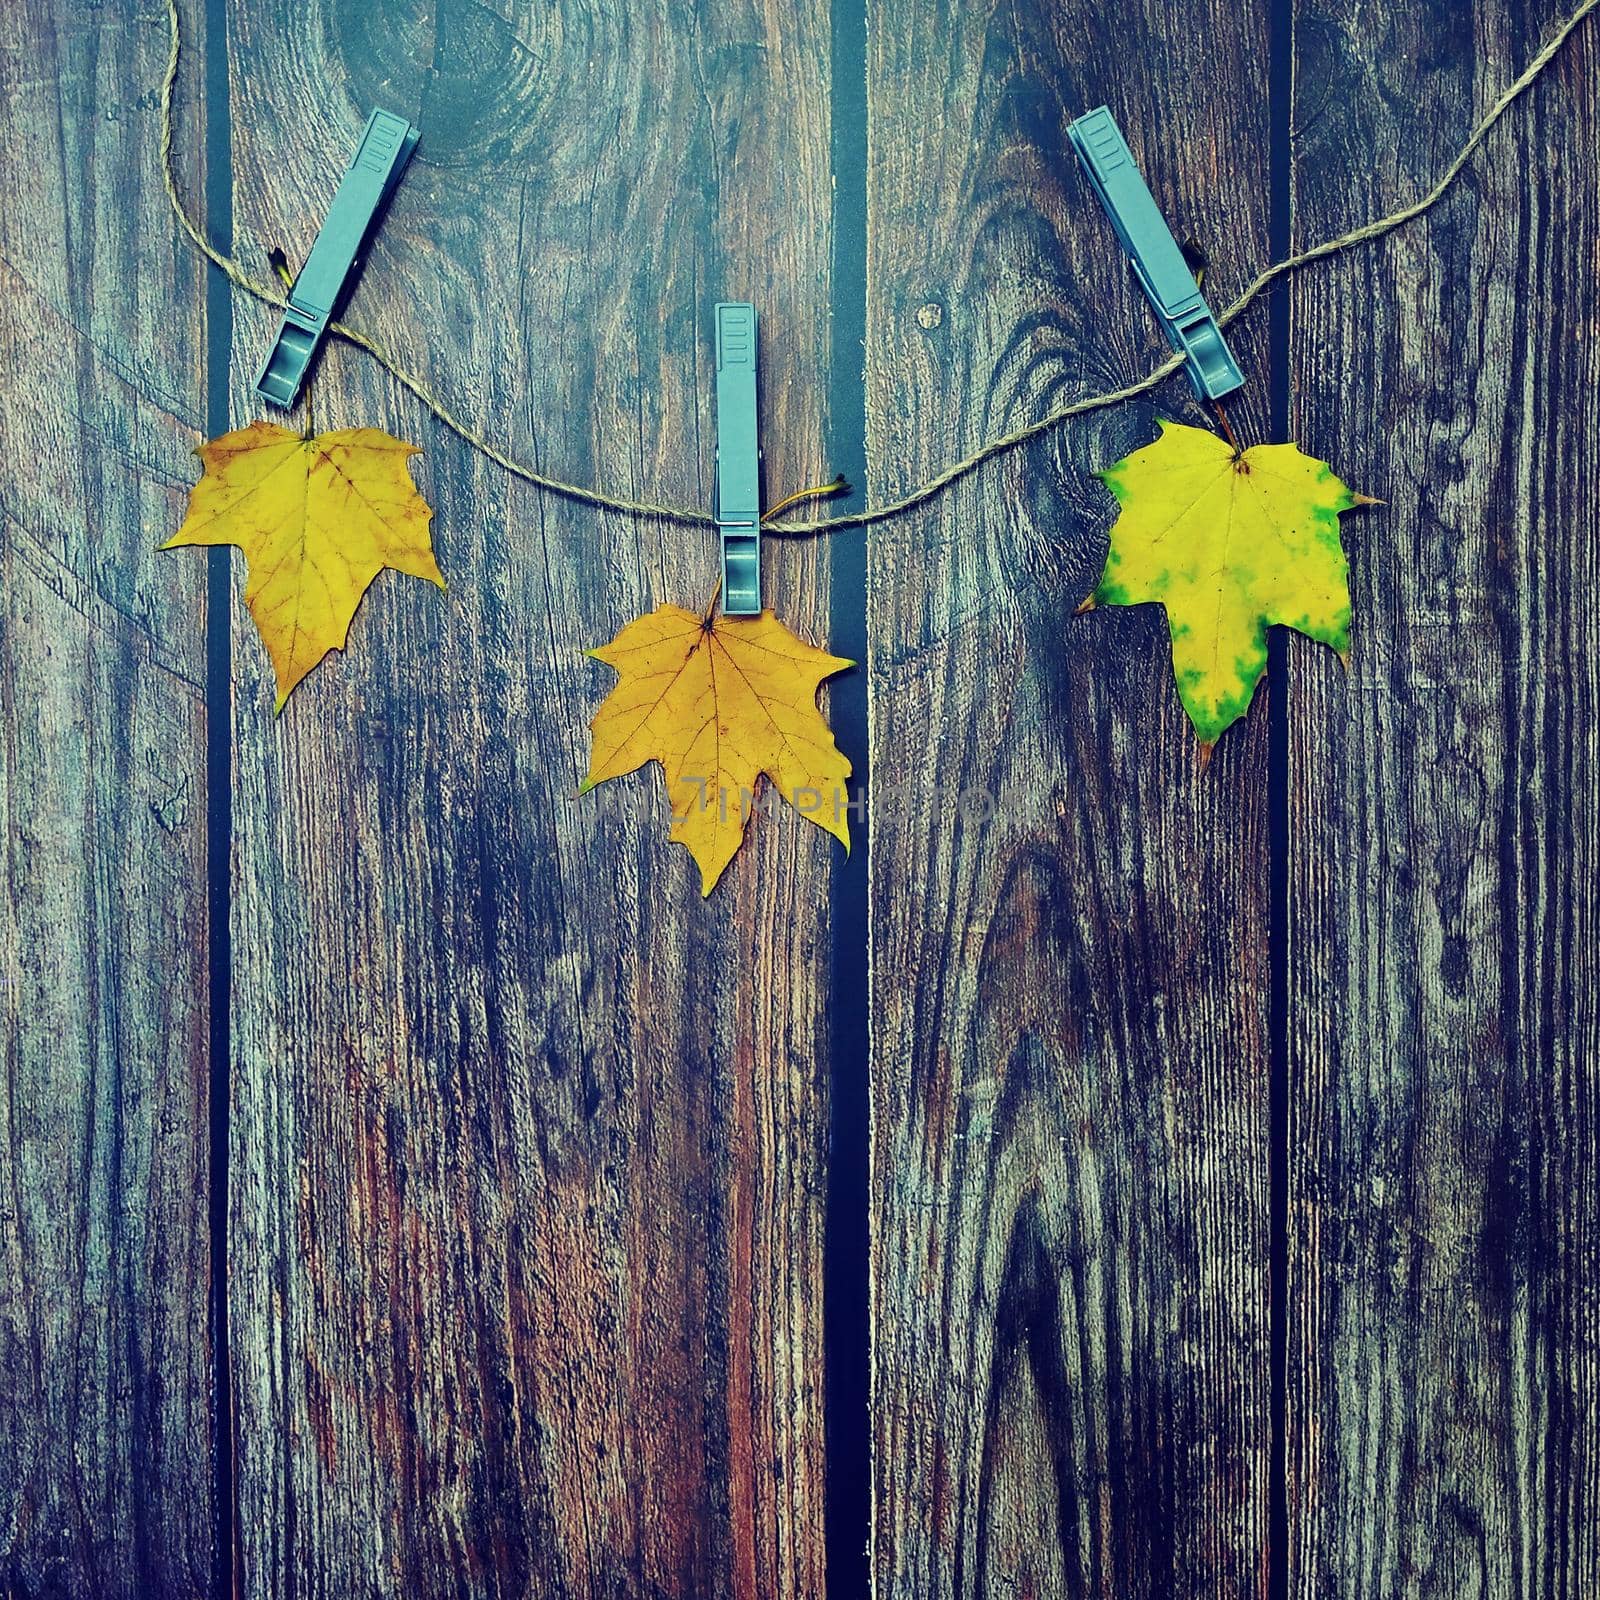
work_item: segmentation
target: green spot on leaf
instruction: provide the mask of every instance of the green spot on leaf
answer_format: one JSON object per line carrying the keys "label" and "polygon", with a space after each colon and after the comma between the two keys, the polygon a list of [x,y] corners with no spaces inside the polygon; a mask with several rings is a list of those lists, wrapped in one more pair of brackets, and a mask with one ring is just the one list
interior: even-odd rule
{"label": "green spot on leaf", "polygon": [[1179,696],[1200,738],[1208,744],[1247,711],[1266,664],[1265,627],[1279,622],[1342,651],[1347,650],[1350,609],[1346,561],[1339,536],[1339,514],[1358,501],[1325,463],[1305,455],[1292,444],[1253,446],[1237,460],[1230,445],[1209,431],[1162,420],[1159,438],[1098,474],[1120,503],[1105,570],[1093,599],[1102,606],[1159,601],[1166,610]]}

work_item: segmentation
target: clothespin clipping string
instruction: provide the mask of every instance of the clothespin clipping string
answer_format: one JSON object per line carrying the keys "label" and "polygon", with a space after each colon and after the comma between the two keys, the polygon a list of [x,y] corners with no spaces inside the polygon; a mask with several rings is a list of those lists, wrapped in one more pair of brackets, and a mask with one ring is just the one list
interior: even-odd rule
{"label": "clothespin clipping string", "polygon": [[[987,442],[903,496],[874,508],[836,517],[777,523],[770,521],[788,506],[838,490],[826,485],[785,497],[763,513],[761,527],[767,534],[805,537],[865,526],[907,513],[931,500],[987,462],[1026,443],[1069,420],[1145,394],[1182,368],[1183,357],[1174,355],[1125,387],[1072,401],[1023,426]],[[1514,102],[1539,78],[1577,27],[1600,6],[1600,0],[1584,0],[1560,25],[1520,74],[1493,102],[1433,187],[1413,203],[1264,268],[1215,320],[1225,330],[1277,279],[1394,231],[1430,211],[1448,192],[1489,133]],[[342,322],[332,322],[328,331],[365,351],[451,431],[510,474],[550,492],[602,510],[699,526],[714,526],[714,518],[704,509],[632,499],[546,475],[508,455],[457,416],[418,376],[407,371],[370,337]],[[181,23],[177,0],[169,0],[170,50],[162,86],[159,154],[166,193],[179,225],[194,246],[238,288],[263,303],[282,309],[286,297],[250,276],[236,259],[214,247],[191,215],[178,189],[173,168],[174,94],[181,52]]]}

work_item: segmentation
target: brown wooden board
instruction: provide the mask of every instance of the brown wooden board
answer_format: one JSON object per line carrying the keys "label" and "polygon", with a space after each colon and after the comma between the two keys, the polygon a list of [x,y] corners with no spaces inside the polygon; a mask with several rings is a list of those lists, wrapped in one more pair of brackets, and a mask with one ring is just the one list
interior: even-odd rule
{"label": "brown wooden board", "polygon": [[[208,1159],[204,561],[154,550],[180,517],[205,410],[205,292],[201,268],[174,230],[160,177],[155,89],[167,58],[165,21],[133,8],[16,0],[0,9],[0,813],[0,1064],[0,1594],[156,1599],[204,1592],[211,1564],[207,1165]],[[195,108],[201,28],[180,91],[187,136],[179,177],[192,193],[200,189],[204,132]]]}
{"label": "brown wooden board", "polygon": [[[1289,1506],[1293,1595],[1587,1595],[1600,1588],[1595,1277],[1600,1240],[1594,1104],[1600,1055],[1596,915],[1600,862],[1600,632],[1594,605],[1600,562],[1597,429],[1600,227],[1594,131],[1600,116],[1600,38],[1592,21],[1488,142],[1454,192],[1423,222],[1296,279],[1292,300],[1295,434],[1386,507],[1346,521],[1354,615],[1351,671],[1298,641],[1291,654]],[[1434,182],[1492,97],[1524,67],[1565,7],[1500,3],[1381,8],[1302,0],[1295,17],[1294,237],[1303,246],[1409,201]]]}
{"label": "brown wooden board", "polygon": [[[1268,1507],[1266,695],[1204,770],[1174,691],[1164,616],[1153,606],[1073,618],[1103,564],[1114,501],[1090,473],[1154,437],[1156,415],[1202,421],[1181,379],[1146,402],[1098,414],[982,470],[924,512],[874,527],[868,549],[872,705],[874,1569],[881,1596],[1253,1593],[1264,1571]],[[1266,8],[1188,0],[1154,20],[1088,3],[958,10],[901,0],[869,11],[868,424],[874,498],[900,494],[973,447],[1072,397],[1122,385],[1164,357],[1166,347],[1065,139],[1069,119],[1104,102],[1116,113],[1179,235],[1200,234],[1220,299],[1267,258]],[[1255,439],[1267,421],[1264,324],[1252,325],[1235,346],[1253,381],[1232,416]]]}
{"label": "brown wooden board", "polygon": [[[338,348],[314,378],[317,427],[375,424],[414,440],[448,592],[386,573],[356,616],[349,653],[323,665],[275,722],[267,658],[239,607],[237,619],[231,1273],[242,1592],[247,1595],[814,1595],[822,1590],[821,1234],[826,1115],[827,839],[794,813],[766,822],[708,904],[687,853],[669,843],[657,770],[579,799],[589,720],[614,677],[581,653],[657,603],[706,604],[719,569],[714,532],[597,513],[529,490],[438,426],[363,355]],[[710,505],[713,441],[712,303],[750,298],[762,311],[768,482],[776,493],[820,475],[830,270],[826,7],[723,7],[690,25],[649,6],[441,8],[420,3],[380,7],[234,5],[230,11],[238,248],[259,272],[273,244],[301,260],[371,105],[411,115],[423,139],[372,249],[348,314],[494,440],[541,467],[626,494]],[[828,609],[823,551],[797,545],[768,553],[768,594],[788,622],[817,640]],[[238,324],[234,415],[243,422],[273,321],[252,310]]]}
{"label": "brown wooden board", "polygon": [[[819,1596],[825,1591],[822,1278],[831,1044],[859,1018],[828,1018],[832,843],[792,813],[768,819],[709,904],[666,825],[655,771],[579,799],[589,719],[613,676],[580,653],[656,602],[704,603],[716,574],[715,536],[541,497],[441,428],[363,354],[335,347],[315,377],[317,426],[380,425],[415,441],[449,593],[389,573],[280,719],[235,556],[230,1183],[208,1164],[204,556],[153,549],[178,522],[207,408],[205,277],[170,222],[157,155],[162,10],[20,0],[0,10],[0,810],[0,1596],[168,1597],[211,1589],[216,1518],[240,1596]],[[871,741],[871,1207],[831,1227],[871,1229],[872,1325],[835,1306],[832,1354],[872,1338],[872,1568],[879,1596],[1585,1596],[1600,1590],[1595,1303],[1599,691],[1597,23],[1589,23],[1429,220],[1294,279],[1273,351],[1264,305],[1234,335],[1250,384],[1231,418],[1249,441],[1288,432],[1385,507],[1345,519],[1356,620],[1351,667],[1298,640],[1259,703],[1201,770],[1155,608],[1072,615],[1099,572],[1114,506],[1091,472],[1197,411],[1183,382],[1054,433],[864,537]],[[647,498],[711,500],[711,303],[748,296],[763,312],[768,498],[829,474],[827,396],[855,355],[829,346],[855,267],[834,278],[830,145],[840,98],[826,6],[707,11],[227,1],[238,252],[260,277],[273,244],[302,259],[370,106],[409,113],[424,133],[348,313],[496,442],[551,471]],[[1071,115],[1110,103],[1178,231],[1203,245],[1217,304],[1268,258],[1268,198],[1283,178],[1301,246],[1418,195],[1545,36],[1560,6],[1294,0],[1289,141],[1270,152],[1268,4],[959,9],[873,0],[866,80],[866,161],[866,414],[874,503],[914,486],[984,438],[1146,370],[1165,349],[1065,141]],[[1287,1547],[1271,1553],[1269,1252],[1285,1249]],[[819,541],[768,550],[768,596],[801,633],[826,643],[828,549]],[[208,1203],[227,1204],[233,1437],[213,1440]],[[178,177],[197,202],[205,179],[204,8],[186,0]],[[231,394],[241,424],[275,318],[238,299]],[[1281,1143],[1269,1152],[1270,929],[1280,946]],[[1281,803],[1285,896],[1273,899],[1269,818]],[[1290,1208],[1268,1217],[1274,1161]]]}

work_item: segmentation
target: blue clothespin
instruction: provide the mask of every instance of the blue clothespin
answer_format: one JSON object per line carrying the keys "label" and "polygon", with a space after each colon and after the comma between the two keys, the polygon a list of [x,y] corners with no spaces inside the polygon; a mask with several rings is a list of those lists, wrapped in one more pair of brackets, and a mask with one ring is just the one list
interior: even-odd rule
{"label": "blue clothespin", "polygon": [[254,388],[264,399],[285,408],[292,407],[374,219],[394,189],[421,135],[406,119],[385,111],[372,111],[357,149],[338,187],[324,223],[292,289],[274,344]]}
{"label": "blue clothespin", "polygon": [[1174,348],[1188,357],[1186,369],[1198,396],[1215,400],[1242,386],[1243,376],[1110,111],[1103,106],[1073,121],[1066,132],[1134,267],[1142,287]]}
{"label": "blue clothespin", "polygon": [[717,407],[716,516],[722,543],[722,610],[728,615],[757,615],[761,610],[760,567],[760,456],[757,416],[757,313],[749,303],[717,303],[716,308],[716,385]]}

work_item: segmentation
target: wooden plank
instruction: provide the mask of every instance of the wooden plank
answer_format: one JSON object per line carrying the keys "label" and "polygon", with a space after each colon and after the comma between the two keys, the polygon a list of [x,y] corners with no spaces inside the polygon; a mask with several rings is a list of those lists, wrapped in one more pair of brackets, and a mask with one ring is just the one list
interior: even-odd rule
{"label": "wooden plank", "polygon": [[[8,1595],[191,1596],[207,1588],[211,1556],[207,1170],[208,1142],[203,560],[156,554],[155,544],[180,519],[205,403],[204,281],[196,259],[174,229],[159,174],[155,93],[167,56],[166,26],[129,8],[18,0],[0,13],[0,306],[0,814],[4,814],[0,918],[0,1591]],[[183,76],[183,184],[199,192],[198,53]]]}
{"label": "wooden plank", "polygon": [[[1174,690],[1163,616],[1153,607],[1072,618],[1102,566],[1113,503],[1088,473],[1153,437],[1156,413],[1201,420],[1180,379],[1148,403],[1104,413],[981,471],[924,512],[876,526],[869,543],[873,808],[875,1577],[881,1596],[1252,1593],[1263,1570],[1268,1510],[1266,697],[1202,772]],[[869,447],[875,500],[893,498],[974,446],[1076,395],[1109,389],[1150,368],[1165,349],[1064,137],[1071,116],[1109,102],[1180,231],[1202,234],[1219,298],[1266,258],[1266,7],[1186,0],[1154,21],[1087,3],[987,12],[906,0],[869,12]],[[1266,385],[1258,378],[1234,417],[1251,437],[1263,437]],[[1265,372],[1262,327],[1238,344],[1247,370]],[[1206,74],[1176,46],[1206,41]]]}
{"label": "wooden plank", "polygon": [[[1323,652],[1297,644],[1292,654],[1291,1253],[1288,1396],[1291,1594],[1351,1596],[1583,1596],[1600,1590],[1594,1274],[1600,1249],[1595,1106],[1600,1050],[1595,882],[1600,881],[1600,629],[1593,600],[1600,583],[1600,457],[1595,127],[1600,108],[1600,32],[1591,22],[1488,142],[1456,190],[1424,222],[1298,279],[1293,302],[1294,432],[1387,507],[1348,524],[1355,629],[1349,677]],[[1475,6],[1470,24],[1445,0],[1379,11],[1339,0],[1301,0],[1296,12],[1295,237],[1306,244],[1403,203],[1433,183],[1490,99],[1531,58],[1565,4]]]}
{"label": "wooden plank", "polygon": [[[239,612],[232,1245],[242,1583],[246,1595],[803,1595],[822,1591],[821,1168],[826,1128],[826,839],[793,815],[768,823],[708,904],[685,852],[667,844],[658,774],[579,800],[590,718],[612,676],[580,653],[656,602],[704,603],[717,573],[714,534],[598,514],[530,491],[438,427],[360,355],[335,349],[314,382],[318,426],[378,424],[416,440],[448,592],[385,574],[356,619],[350,652],[321,668],[274,723],[265,655]],[[712,457],[712,303],[749,297],[765,316],[767,471],[774,491],[820,474],[830,272],[826,6],[812,0],[775,14],[735,5],[685,31],[642,3],[569,13],[525,3],[334,16],[308,31],[290,8],[231,7],[238,234],[256,262],[276,243],[300,259],[371,103],[411,114],[423,140],[372,250],[350,314],[499,442],[554,471],[627,494],[709,504]],[[770,553],[767,584],[781,614],[816,639],[828,612],[823,551],[796,546]],[[271,330],[267,315],[240,318],[235,415],[257,413],[247,389]]]}

